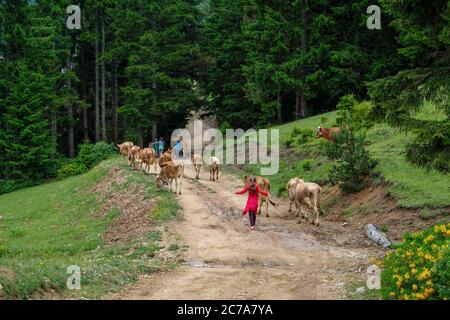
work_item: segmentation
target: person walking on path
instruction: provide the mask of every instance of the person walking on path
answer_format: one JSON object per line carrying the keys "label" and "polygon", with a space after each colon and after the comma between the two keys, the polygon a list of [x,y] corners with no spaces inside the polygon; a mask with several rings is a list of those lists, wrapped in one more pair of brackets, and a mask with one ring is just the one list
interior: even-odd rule
{"label": "person walking on path", "polygon": [[158,158],[159,158],[159,155],[160,147],[157,139],[156,138],[153,144],[153,148],[155,152],[155,157]]}
{"label": "person walking on path", "polygon": [[243,211],[243,215],[249,214],[250,230],[255,230],[256,218],[256,214],[258,211],[258,206],[259,200],[258,195],[260,194],[264,196],[268,196],[269,194],[261,189],[259,185],[256,182],[256,177],[248,177],[249,184],[248,182],[245,187],[241,191],[235,192],[236,195],[240,195],[248,192],[248,196],[247,200],[246,205]]}
{"label": "person walking on path", "polygon": [[159,153],[162,154],[164,153],[165,143],[163,138],[161,136],[158,143],[159,143]]}

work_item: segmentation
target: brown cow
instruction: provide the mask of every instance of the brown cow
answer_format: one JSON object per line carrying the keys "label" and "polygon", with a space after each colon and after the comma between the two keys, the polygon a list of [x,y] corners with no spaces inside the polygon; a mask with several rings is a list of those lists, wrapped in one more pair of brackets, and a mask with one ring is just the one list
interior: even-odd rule
{"label": "brown cow", "polygon": [[155,152],[153,148],[145,148],[141,150],[139,154],[140,164],[143,169],[145,174],[150,174],[150,166],[154,164],[155,172],[156,175],[157,167],[155,156]]}
{"label": "brown cow", "polygon": [[[314,218],[312,223],[318,226],[319,224],[320,206],[320,202],[321,188],[317,183],[304,182],[298,181],[295,187],[295,203],[297,211],[297,218],[300,212],[302,218],[307,218],[304,209],[305,207],[310,210],[314,212]],[[299,219],[298,223],[301,223],[301,220]]]}
{"label": "brown cow", "polygon": [[[266,207],[266,217],[269,217],[268,210],[269,201],[273,206],[277,205],[270,199],[270,182],[269,179],[260,176],[256,176],[256,182],[260,187],[261,189],[269,194],[268,196],[259,195],[259,198],[258,215],[261,214],[262,208],[262,204],[265,203]],[[245,176],[244,179],[245,184],[249,184],[248,178],[251,176]]]}
{"label": "brown cow", "polygon": [[163,153],[160,158],[159,157],[158,163],[161,168],[167,164],[173,164],[172,159],[172,153],[167,151],[168,152]]}
{"label": "brown cow", "polygon": [[316,133],[317,138],[322,138],[322,137],[331,142],[335,140],[333,139],[340,133],[341,129],[338,127],[326,128],[322,126],[319,126]]}
{"label": "brown cow", "polygon": [[128,155],[128,161],[129,163],[133,168],[137,170],[140,162],[140,154],[141,148],[138,146],[133,146],[130,151]]}
{"label": "brown cow", "polygon": [[210,175],[210,180],[214,181],[218,180],[219,168],[219,159],[216,157],[210,157],[208,163],[209,161]]}
{"label": "brown cow", "polygon": [[202,164],[203,164],[203,160],[201,156],[197,154],[194,154],[192,160],[194,168],[196,174],[195,179],[199,179],[199,176]]}
{"label": "brown cow", "polygon": [[171,193],[172,191],[172,184],[175,179],[175,195],[178,192],[179,195],[181,195],[181,188],[183,179],[184,169],[184,164],[179,164],[175,165],[175,164],[167,162],[164,166],[161,167],[160,173],[156,180],[157,190],[161,189],[165,185],[169,185]]}
{"label": "brown cow", "polygon": [[[123,157],[124,159],[128,157],[131,150],[131,148],[135,145],[131,142],[123,142],[122,144],[118,144],[117,147],[119,148],[119,152]],[[130,163],[129,164],[130,166]]]}

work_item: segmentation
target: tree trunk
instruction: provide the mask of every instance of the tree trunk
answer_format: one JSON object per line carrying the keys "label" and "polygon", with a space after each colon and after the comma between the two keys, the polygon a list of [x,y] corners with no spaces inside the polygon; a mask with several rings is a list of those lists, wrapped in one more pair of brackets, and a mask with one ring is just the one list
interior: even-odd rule
{"label": "tree trunk", "polygon": [[99,51],[98,30],[98,23],[96,20],[96,24],[95,31],[96,29],[95,51],[95,140],[96,142],[100,140],[100,122],[99,89]]}
{"label": "tree trunk", "polygon": [[[68,120],[68,146],[69,158],[74,158],[75,156],[74,136],[73,121],[73,107],[71,102],[68,102],[66,108],[67,106]],[[68,86],[69,92],[72,88],[71,79],[69,79],[68,82]]]}
{"label": "tree trunk", "polygon": [[152,141],[158,138],[158,123],[155,121],[153,121],[152,126]]}
{"label": "tree trunk", "polygon": [[[307,10],[308,0],[303,0],[301,14],[302,25],[301,46],[303,55],[306,55],[308,49],[307,40]],[[304,92],[304,87],[302,91],[297,90],[296,95],[296,113],[298,109],[297,116],[304,118],[306,113],[307,105],[307,101]],[[306,76],[306,70],[302,67],[301,74],[304,82]]]}
{"label": "tree trunk", "polygon": [[111,109],[112,116],[112,137],[114,144],[118,144],[118,116],[117,109],[119,104],[118,95],[118,68],[116,63],[114,63],[113,70],[113,89],[112,110]]}
{"label": "tree trunk", "polygon": [[297,121],[300,117],[300,93],[298,89],[296,91],[295,97],[296,95],[295,108],[295,118]]}
{"label": "tree trunk", "polygon": [[280,91],[278,91],[277,96],[277,113],[278,123],[281,124],[283,123],[282,112],[281,95]]}
{"label": "tree trunk", "polygon": [[300,114],[301,118],[305,118],[306,111],[307,105],[307,103],[305,95],[304,95],[302,91],[300,94]]}
{"label": "tree trunk", "polygon": [[52,143],[56,151],[57,147],[57,133],[58,135],[57,128],[57,115],[55,111],[52,111],[51,116],[51,121],[52,139]]}
{"label": "tree trunk", "polygon": [[[84,141],[88,141],[89,139],[89,135],[88,114],[88,109],[87,105],[83,107],[82,113],[83,119],[83,137]],[[81,84],[82,90],[83,100],[85,104],[87,104],[87,99],[88,99],[87,90],[87,85],[84,83]],[[86,63],[85,55],[84,50],[81,50],[81,55],[80,53],[81,60],[81,64],[84,66]]]}
{"label": "tree trunk", "polygon": [[106,130],[106,75],[104,55],[105,55],[105,33],[104,18],[103,16],[101,24],[102,40],[101,51],[102,55],[101,70],[102,75],[100,76],[102,77],[101,82],[101,89],[102,95],[101,94],[102,115],[102,121],[101,125],[102,127],[102,140],[106,142],[107,141]]}
{"label": "tree trunk", "polygon": [[143,148],[143,136],[142,132],[139,132],[138,135],[137,139],[137,143],[139,147]]}

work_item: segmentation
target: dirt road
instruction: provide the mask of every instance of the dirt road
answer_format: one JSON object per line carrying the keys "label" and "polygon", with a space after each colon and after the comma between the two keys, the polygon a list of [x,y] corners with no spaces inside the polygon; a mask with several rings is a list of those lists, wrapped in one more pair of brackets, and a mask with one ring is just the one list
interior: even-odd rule
{"label": "dirt road", "polygon": [[209,173],[202,172],[199,182],[193,179],[194,173],[192,167],[186,167],[182,195],[176,197],[183,209],[183,219],[169,226],[170,232],[179,236],[187,247],[184,264],[174,271],[164,272],[141,278],[137,282],[123,291],[108,297],[108,299],[344,299],[349,282],[365,281],[365,271],[369,264],[369,257],[381,252],[366,241],[360,230],[354,230],[337,222],[321,221],[319,228],[305,221],[299,225],[293,215],[288,214],[286,201],[277,199],[277,207],[270,207],[271,218],[266,218],[263,214],[257,217],[257,231],[250,231],[247,227],[247,220],[243,220],[241,212],[246,200],[246,196],[238,196],[233,193],[243,186],[242,182],[230,176],[221,174],[218,182],[209,181]]}

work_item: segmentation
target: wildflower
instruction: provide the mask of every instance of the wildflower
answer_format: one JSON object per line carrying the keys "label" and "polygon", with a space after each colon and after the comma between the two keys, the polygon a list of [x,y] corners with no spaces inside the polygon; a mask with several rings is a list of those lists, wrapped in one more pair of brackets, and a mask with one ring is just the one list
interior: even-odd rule
{"label": "wildflower", "polygon": [[418,286],[415,284],[414,283],[412,287],[414,291],[418,290]]}
{"label": "wildflower", "polygon": [[414,294],[414,295],[416,299],[421,300],[425,299],[425,298],[424,294],[420,293],[418,293]]}

